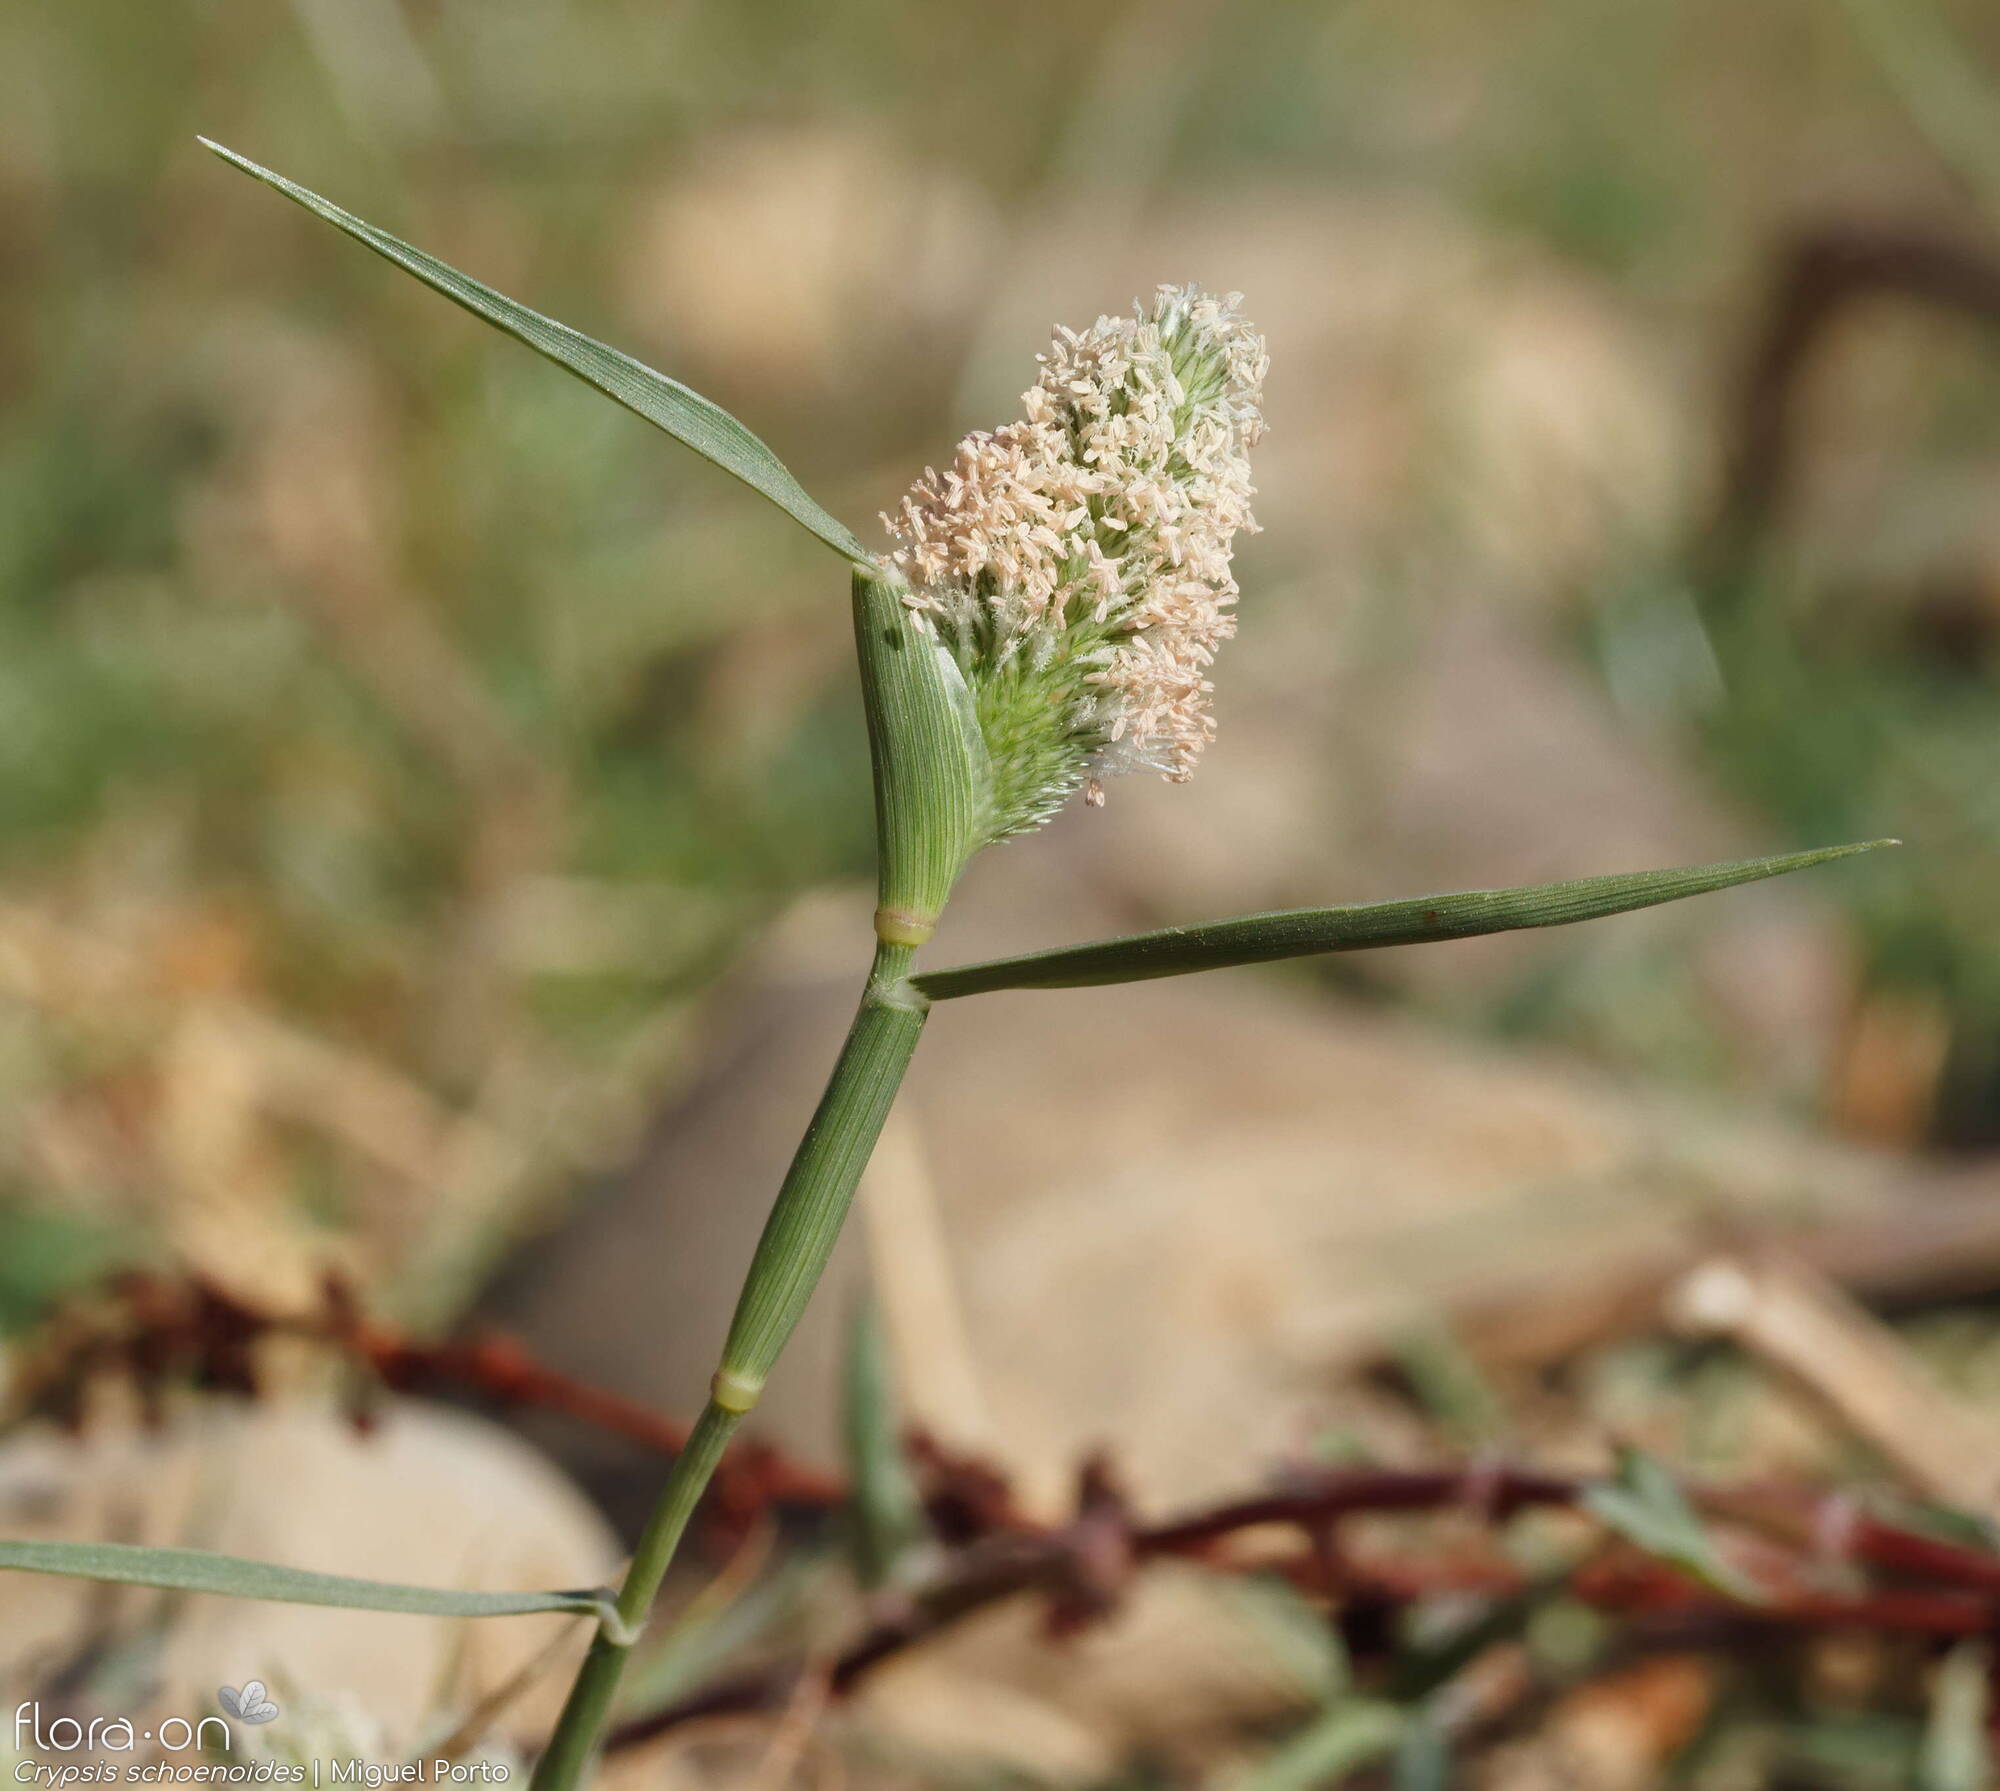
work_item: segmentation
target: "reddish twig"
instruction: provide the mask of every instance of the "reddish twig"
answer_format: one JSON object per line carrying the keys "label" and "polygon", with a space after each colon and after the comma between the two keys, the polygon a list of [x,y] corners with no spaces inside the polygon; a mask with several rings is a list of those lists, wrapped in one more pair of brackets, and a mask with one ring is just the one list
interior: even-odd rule
{"label": "reddish twig", "polygon": [[[1423,1472],[1365,1469],[1315,1475],[1279,1490],[1107,1537],[1107,1507],[1086,1501],[1072,1525],[1031,1535],[998,1532],[958,1552],[929,1585],[879,1613],[833,1661],[828,1682],[838,1696],[882,1663],[984,1609],[1021,1595],[1044,1595],[1057,1613],[1073,1613],[1091,1596],[1104,1611],[1097,1563],[1110,1551],[1130,1569],[1159,1558],[1195,1559],[1220,1570],[1237,1570],[1222,1546],[1244,1533],[1279,1524],[1302,1534],[1306,1547],[1290,1559],[1256,1561],[1254,1571],[1279,1571],[1309,1594],[1324,1593],[1330,1558],[1339,1562],[1335,1600],[1397,1608],[1442,1595],[1506,1598],[1533,1591],[1534,1581],[1502,1560],[1482,1560],[1440,1568],[1432,1561],[1353,1562],[1328,1551],[1326,1538],[1338,1523],[1358,1516],[1417,1515],[1459,1511],[1497,1522],[1531,1507],[1570,1508],[1580,1504],[1589,1482],[1529,1472],[1477,1467]],[[1630,1617],[1706,1621],[1718,1637],[1766,1635],[1774,1629],[1857,1627],[1942,1640],[1986,1633],[2000,1626],[2000,1560],[1856,1513],[1847,1501],[1762,1492],[1698,1497],[1704,1507],[1766,1522],[1787,1512],[1814,1554],[1942,1585],[1876,1588],[1848,1596],[1788,1585],[1755,1604],[1730,1598],[1623,1545],[1584,1562],[1563,1585],[1567,1595],[1601,1610]],[[734,1676],[615,1730],[608,1745],[627,1748],[697,1720],[782,1708],[797,1670],[782,1664]]]}
{"label": "reddish twig", "polygon": [[[304,1315],[265,1314],[211,1281],[130,1274],[115,1279],[106,1298],[80,1303],[55,1317],[22,1376],[27,1407],[77,1423],[85,1386],[95,1376],[121,1372],[137,1387],[156,1420],[165,1388],[174,1385],[253,1396],[260,1390],[255,1347],[267,1338],[292,1337],[323,1343],[394,1391],[446,1386],[476,1393],[509,1407],[548,1411],[662,1454],[674,1455],[685,1445],[689,1426],[648,1406],[546,1367],[512,1339],[500,1336],[435,1342],[417,1339],[366,1319],[343,1287],[331,1283],[320,1311]],[[840,1477],[794,1461],[754,1439],[733,1451],[718,1500],[732,1512],[751,1516],[774,1503],[829,1508],[846,1496]],[[364,1425],[373,1415],[359,1399],[355,1416]]]}
{"label": "reddish twig", "polygon": [[[1458,1513],[1493,1527],[1530,1508],[1571,1509],[1583,1503],[1589,1481],[1497,1466],[1295,1472],[1273,1488],[1153,1524],[1140,1523],[1102,1458],[1084,1465],[1072,1521],[1043,1526],[1020,1511],[1005,1473],[914,1436],[909,1451],[944,1558],[926,1585],[880,1598],[863,1628],[821,1670],[830,1696],[842,1696],[874,1668],[979,1611],[1025,1594],[1047,1599],[1051,1631],[1067,1635],[1113,1612],[1146,1562],[1182,1558],[1222,1572],[1279,1572],[1308,1594],[1356,1612],[1392,1612],[1444,1594],[1502,1599],[1533,1593],[1535,1586],[1503,1558],[1356,1560],[1342,1545],[1340,1526],[1353,1518]],[[169,1384],[255,1394],[258,1342],[276,1335],[320,1341],[395,1390],[436,1383],[470,1389],[509,1405],[552,1411],[666,1454],[684,1446],[687,1427],[651,1408],[552,1370],[504,1337],[427,1343],[368,1321],[338,1289],[313,1316],[271,1317],[212,1285],[127,1276],[102,1300],[58,1315],[22,1379],[34,1408],[74,1417],[92,1375],[124,1372],[155,1407]],[[1737,1601],[1611,1539],[1569,1573],[1564,1593],[1611,1614],[1731,1641],[1785,1628],[1860,1627],[1939,1640],[2000,1630],[2000,1557],[1892,1523],[1837,1495],[1779,1486],[1690,1488],[1689,1499],[1711,1519],[1768,1539],[1757,1563],[1761,1602]],[[733,1453],[718,1502],[739,1523],[781,1503],[828,1508],[846,1495],[840,1478],[756,1445]],[[797,1690],[799,1667],[782,1665],[730,1677],[614,1733],[611,1746],[628,1746],[698,1719],[782,1709]],[[1859,1590],[1824,1591],[1813,1579],[1830,1562],[1880,1579]],[[1299,1545],[1283,1555],[1234,1547],[1250,1532],[1292,1531]]]}

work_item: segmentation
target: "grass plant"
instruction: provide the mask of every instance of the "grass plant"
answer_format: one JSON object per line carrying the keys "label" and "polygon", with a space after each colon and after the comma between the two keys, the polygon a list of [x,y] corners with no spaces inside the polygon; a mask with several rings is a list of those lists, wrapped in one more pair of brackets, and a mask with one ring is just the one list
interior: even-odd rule
{"label": "grass plant", "polygon": [[1168,286],[1132,313],[1057,335],[1015,423],[967,437],[943,472],[926,472],[888,523],[892,545],[880,555],[809,495],[758,436],[709,400],[624,354],[535,312],[241,156],[211,144],[216,153],[661,429],[761,494],[841,562],[851,587],[859,677],[872,757],[879,881],[870,958],[855,1020],[773,1205],[718,1358],[709,1403],[673,1467],[617,1593],[456,1595],[311,1576],[186,1552],[0,1544],[0,1566],[159,1586],[468,1615],[575,1609],[595,1621],[593,1640],[535,1777],[539,1791],[568,1791],[588,1776],[628,1662],[694,1511],[735,1430],[753,1409],[820,1277],[934,1003],[995,990],[1102,985],[1361,948],[1416,944],[1597,918],[1805,868],[1885,844],[1878,841],[1686,869],[1594,877],[1532,887],[1243,916],[973,965],[919,970],[917,962],[966,867],[985,846],[1038,828],[1074,797],[1102,803],[1107,778],[1144,770],[1183,781],[1212,737],[1209,671],[1235,625],[1234,539],[1253,524],[1249,456],[1260,434],[1264,346],[1229,300]]}

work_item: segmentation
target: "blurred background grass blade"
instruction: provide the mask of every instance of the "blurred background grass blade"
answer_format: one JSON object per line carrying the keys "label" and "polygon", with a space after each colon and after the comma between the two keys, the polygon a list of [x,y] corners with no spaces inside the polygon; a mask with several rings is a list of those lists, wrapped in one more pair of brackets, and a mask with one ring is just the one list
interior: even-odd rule
{"label": "blurred background grass blade", "polygon": [[1577,879],[1505,890],[1473,891],[1344,907],[1285,911],[1141,934],[928,973],[912,979],[925,995],[938,1000],[1004,989],[1084,987],[1120,983],[1327,953],[1452,940],[1512,930],[1553,927],[1645,908],[1784,874],[1899,842],[1880,840],[1718,864]]}
{"label": "blurred background grass blade", "polygon": [[1397,1748],[1394,1764],[1394,1791],[1448,1791],[1452,1774],[1452,1752],[1449,1739],[1437,1715],[1427,1709],[1409,1723]]}
{"label": "blurred background grass blade", "polygon": [[850,1491],[848,1514],[851,1552],[858,1580],[871,1590],[892,1580],[898,1564],[923,1534],[923,1513],[901,1447],[902,1428],[883,1328],[872,1300],[859,1301],[851,1318],[845,1364],[843,1413]]}
{"label": "blurred background grass blade", "polygon": [[612,1612],[609,1595],[598,1589],[542,1592],[494,1592],[444,1589],[349,1578],[190,1549],[122,1544],[51,1541],[0,1541],[0,1569],[251,1600],[404,1614],[469,1618],[570,1613],[603,1619]]}
{"label": "blurred background grass blade", "polygon": [[1479,1362],[1450,1327],[1433,1316],[1422,1317],[1391,1338],[1385,1360],[1406,1383],[1411,1396],[1433,1422],[1462,1449],[1508,1452],[1516,1440],[1507,1434],[1507,1408]]}
{"label": "blurred background grass blade", "polygon": [[1668,1471],[1656,1460],[1639,1449],[1628,1447],[1621,1449],[1616,1479],[1591,1488],[1584,1498],[1585,1507],[1625,1540],[1723,1594],[1755,1604],[1763,1595],[1719,1553],[1708,1530]]}
{"label": "blurred background grass blade", "polygon": [[1498,1600],[1441,1633],[1416,1639],[1384,1689],[1398,1707],[1426,1708],[1463,1673],[1496,1648],[1517,1641],[1550,1603],[1564,1595],[1567,1580],[1562,1572],[1552,1571],[1530,1582],[1518,1593]]}
{"label": "blurred background grass blade", "polygon": [[1314,1791],[1346,1782],[1349,1775],[1380,1759],[1398,1746],[1407,1724],[1404,1713],[1389,1703],[1360,1699],[1343,1699],[1260,1764],[1244,1781],[1245,1791]]}
{"label": "blurred background grass blade", "polygon": [[[693,1695],[707,1680],[726,1670],[732,1661],[771,1645],[807,1622],[817,1600],[823,1599],[838,1564],[830,1553],[800,1549],[769,1572],[740,1584],[737,1563],[707,1586],[671,1622],[655,1624],[620,1688],[620,1720],[637,1720]],[[745,1545],[750,1569],[758,1570],[769,1550],[761,1542]]]}
{"label": "blurred background grass blade", "polygon": [[1927,0],[1843,0],[1844,9],[1861,43],[1896,94],[1911,119],[1939,155],[1987,209],[1991,219],[2000,224],[2000,87],[1982,70],[1951,22]]}
{"label": "blurred background grass blade", "polygon": [[307,189],[204,137],[204,147],[374,250],[465,309],[523,343],[638,414],[762,494],[834,550],[855,563],[868,564],[867,553],[853,533],[816,503],[765,443],[730,414],[697,393],[627,355],[528,308],[344,210]]}
{"label": "blurred background grass blade", "polygon": [[1931,1683],[1931,1707],[1917,1762],[1917,1791],[1980,1791],[1994,1783],[1990,1730],[1991,1676],[1991,1644],[1970,1640],[1957,1646],[1936,1666]]}

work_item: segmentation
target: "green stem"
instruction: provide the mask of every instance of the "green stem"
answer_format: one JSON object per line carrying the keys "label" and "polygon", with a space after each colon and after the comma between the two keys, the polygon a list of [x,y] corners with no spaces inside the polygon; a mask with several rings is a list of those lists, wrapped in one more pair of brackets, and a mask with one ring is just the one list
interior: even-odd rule
{"label": "green stem", "polygon": [[[635,1552],[616,1606],[625,1633],[634,1637],[647,1616],[682,1535],[741,1416],[710,1403],[680,1453]],[[556,1791],[577,1785],[589,1766],[632,1646],[615,1640],[608,1627],[598,1628],[532,1781],[534,1791]]]}
{"label": "green stem", "polygon": [[616,1606],[625,1641],[602,1627],[594,1639],[533,1779],[532,1791],[571,1791],[581,1782],[599,1743],[624,1666],[688,1524],[736,1426],[750,1408],[818,1282],[920,1036],[928,1003],[908,983],[910,947],[880,943],[864,997],[818,1108],[799,1146],[753,1257],[708,1405],[675,1464],[634,1556]]}
{"label": "green stem", "polygon": [[874,771],[880,877],[874,961],[857,1015],[765,1226],[742,1290],[706,1410],[676,1464],[637,1550],[618,1602],[618,1628],[600,1627],[534,1777],[532,1791],[575,1791],[596,1752],[627,1657],[734,1426],[752,1407],[821,1276],[922,1031],[929,1001],[908,976],[914,949],[928,938],[964,862],[979,841],[987,774],[985,750],[958,667],[906,609],[901,582],[871,566],[857,569],[852,583],[856,638]]}

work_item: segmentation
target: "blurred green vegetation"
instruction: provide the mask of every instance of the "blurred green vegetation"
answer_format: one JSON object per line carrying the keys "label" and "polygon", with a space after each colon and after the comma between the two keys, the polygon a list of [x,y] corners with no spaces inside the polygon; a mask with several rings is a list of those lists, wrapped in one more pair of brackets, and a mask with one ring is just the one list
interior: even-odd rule
{"label": "blurred green vegetation", "polygon": [[[813,547],[726,480],[199,153],[197,130],[234,144],[557,316],[629,347],[745,415],[816,492],[858,524],[979,415],[960,415],[978,293],[1003,280],[1022,233],[1096,179],[1170,243],[1180,194],[1362,191],[1461,217],[1507,256],[1539,258],[1665,337],[1671,367],[1721,392],[1779,240],[1797,218],[1855,207],[1927,217],[1989,249],[1994,232],[1839,8],[1557,1],[1539,8],[1178,0],[1114,8],[759,5],[439,0],[76,0],[0,13],[0,962],[0,1247],[3,1323],[104,1240],[154,1235],[199,1260],[230,1227],[282,1210],[306,1239],[257,1273],[304,1276],[325,1233],[356,1234],[408,1306],[463,1292],[488,1247],[591,1169],[683,1061],[700,998],[791,901],[867,870],[867,795],[839,584]],[[1919,315],[1828,354],[1801,501],[1738,587],[1701,590],[1687,558],[1702,511],[1566,594],[1573,650],[1619,703],[1769,819],[1771,847],[1901,831],[1920,844],[1906,874],[1845,881],[1869,986],[1916,992],[1951,1038],[1937,1129],[1957,1143],[2000,1134],[2000,810],[1992,764],[2000,726],[2000,360],[1994,329]],[[919,277],[851,279],[839,251],[897,263],[877,211],[822,232],[803,271],[773,262],[768,344],[745,352],[729,172],[748,143],[812,168],[861,140],[860,179],[944,180],[963,219],[942,305],[918,304]],[[1592,991],[1527,983],[1466,1019],[1588,1042]],[[1398,603],[1432,515],[1373,518],[1360,599]],[[1967,1],[1941,10],[1968,55],[2000,68],[2000,17]],[[311,1041],[285,1075],[241,1027],[247,1012]],[[1620,1005],[1675,1012],[1670,961],[1617,988]],[[1973,620],[1941,647],[1925,601],[1940,579]],[[823,341],[785,333],[817,271]],[[670,298],[710,290],[713,314],[690,328]],[[187,1188],[214,1195],[188,1225],[171,1216]],[[1669,1019],[1659,1060],[1686,1059]]]}

